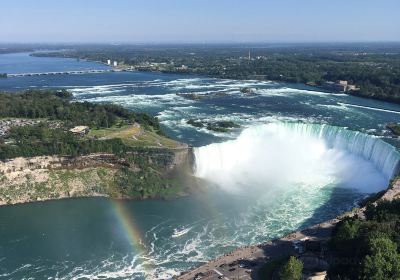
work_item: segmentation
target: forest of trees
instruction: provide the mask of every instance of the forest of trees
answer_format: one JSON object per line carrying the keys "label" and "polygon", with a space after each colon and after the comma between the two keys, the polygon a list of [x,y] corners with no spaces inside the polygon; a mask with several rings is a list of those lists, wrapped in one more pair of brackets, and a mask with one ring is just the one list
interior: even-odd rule
{"label": "forest of trees", "polygon": [[99,152],[107,152],[122,156],[128,152],[137,150],[137,148],[125,145],[121,139],[96,140],[77,136],[68,130],[71,126],[86,125],[92,128],[107,128],[117,124],[129,124],[135,122],[140,123],[144,128],[151,129],[162,134],[158,120],[144,113],[131,112],[117,105],[105,104],[93,104],[85,102],[72,102],[70,93],[66,91],[40,91],[36,90],[19,93],[0,93],[0,118],[41,118],[60,122],[61,127],[50,127],[46,121],[38,124],[12,127],[5,139],[0,139],[0,159],[14,158],[20,156],[27,157],[43,155],[62,155],[75,156]]}
{"label": "forest of trees", "polygon": [[367,207],[366,216],[366,220],[355,218],[348,218],[338,224],[335,230],[332,241],[332,247],[336,256],[333,267],[329,270],[329,279],[344,279],[393,280],[400,279],[400,200],[395,200],[391,202],[380,202],[377,206],[371,205]]}
{"label": "forest of trees", "polygon": [[152,148],[140,147],[134,147],[126,145],[122,140],[118,138],[101,140],[83,138],[61,128],[50,128],[44,123],[31,126],[16,127],[12,128],[8,137],[13,140],[13,144],[0,143],[0,160],[18,157],[29,157],[47,155],[53,155],[76,156],[102,152],[107,153],[112,153],[122,158],[129,159],[129,155],[139,151],[143,154],[152,152]]}
{"label": "forest of trees", "polygon": [[0,143],[0,159],[5,159],[19,157],[29,157],[45,155],[60,155],[75,156],[88,154],[98,152],[106,152],[120,154],[127,152],[128,147],[124,145],[121,139],[97,140],[83,140],[70,132],[59,128],[51,129],[45,124],[31,126],[15,127],[11,129],[10,134],[8,138],[13,140],[13,144]]}
{"label": "forest of trees", "polygon": [[[400,44],[392,43],[372,43],[368,44],[315,44],[259,45],[209,45],[131,46],[127,45],[115,47],[111,46],[78,46],[73,50],[63,52],[43,53],[37,55],[46,56],[59,56],[76,57],[99,61],[110,59],[138,67],[139,70],[174,72],[184,72],[221,78],[250,79],[254,78],[279,81],[320,85],[327,81],[346,80],[352,84],[356,84],[361,90],[356,93],[362,96],[396,102],[400,102]],[[162,68],[144,67],[147,63],[166,63]],[[181,65],[187,66],[187,70],[182,70]]]}
{"label": "forest of trees", "polygon": [[160,127],[157,118],[147,115],[149,114],[132,112],[120,106],[111,104],[95,104],[87,102],[72,102],[72,94],[64,90],[59,91],[45,90],[29,90],[22,93],[0,93],[0,118],[10,117],[21,118],[45,118],[51,120],[60,120],[68,127],[79,125],[86,125],[92,128],[108,128],[120,121],[130,123],[136,122],[145,127],[151,127],[158,132],[161,133]]}

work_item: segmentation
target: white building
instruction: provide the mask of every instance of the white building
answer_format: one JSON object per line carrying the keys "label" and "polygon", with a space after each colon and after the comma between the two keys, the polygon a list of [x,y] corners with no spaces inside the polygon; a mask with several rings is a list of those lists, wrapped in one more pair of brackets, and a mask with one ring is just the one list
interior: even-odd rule
{"label": "white building", "polygon": [[80,135],[84,135],[88,133],[89,131],[89,127],[87,126],[77,126],[75,127],[70,129],[69,131],[73,133],[73,134]]}
{"label": "white building", "polygon": [[111,60],[109,58],[107,61],[107,65],[111,65]]}
{"label": "white building", "polygon": [[117,67],[118,66],[118,62],[116,61],[114,61],[113,64],[114,67]]}

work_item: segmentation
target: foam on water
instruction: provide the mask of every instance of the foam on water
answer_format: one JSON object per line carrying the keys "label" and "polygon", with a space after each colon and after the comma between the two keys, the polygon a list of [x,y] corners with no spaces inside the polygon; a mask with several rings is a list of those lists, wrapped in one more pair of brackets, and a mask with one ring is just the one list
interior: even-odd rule
{"label": "foam on water", "polygon": [[262,89],[258,89],[254,92],[257,94],[268,96],[279,96],[292,97],[301,94],[322,95],[320,96],[330,95],[334,95],[331,93],[329,93],[313,90],[297,89],[285,87],[281,87],[283,88],[274,88]]}
{"label": "foam on water", "polygon": [[91,102],[111,102],[132,108],[139,108],[142,110],[148,108],[155,108],[164,107],[168,105],[180,105],[178,104],[184,105],[193,103],[194,101],[181,97],[175,94],[148,95],[144,94],[133,94],[131,95],[127,95],[103,96],[95,97],[90,99]]}
{"label": "foam on water", "polygon": [[370,110],[382,112],[384,112],[396,114],[400,114],[400,111],[391,110],[379,108],[367,106],[362,106],[354,104],[343,103],[339,103],[340,105],[350,107],[365,109]]}

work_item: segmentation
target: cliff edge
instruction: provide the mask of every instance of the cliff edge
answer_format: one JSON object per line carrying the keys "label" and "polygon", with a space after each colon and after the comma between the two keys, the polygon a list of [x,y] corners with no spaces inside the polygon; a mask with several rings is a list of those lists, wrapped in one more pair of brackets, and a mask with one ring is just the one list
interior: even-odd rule
{"label": "cliff edge", "polygon": [[163,132],[157,118],[141,112],[133,112],[114,104],[98,104],[83,102],[76,102],[72,94],[64,90],[57,91],[29,90],[24,92],[14,93],[0,93],[0,205],[73,197],[100,196],[123,199],[170,198],[187,194],[195,184],[189,183],[193,178],[191,170],[191,150],[187,145],[168,138]]}
{"label": "cliff edge", "polygon": [[139,150],[121,157],[108,153],[96,153],[77,157],[59,156],[20,157],[8,160],[0,161],[0,205],[8,205],[12,204],[75,197],[94,197],[98,196],[123,199],[171,198],[186,195],[192,191],[193,185],[189,181],[194,180],[191,174],[192,155],[191,148],[184,146],[174,149],[166,149],[156,148]]}

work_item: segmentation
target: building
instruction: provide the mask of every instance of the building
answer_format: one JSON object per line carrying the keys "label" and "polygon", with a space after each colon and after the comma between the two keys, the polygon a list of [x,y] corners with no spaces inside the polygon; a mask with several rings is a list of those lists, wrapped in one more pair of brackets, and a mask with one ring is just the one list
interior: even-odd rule
{"label": "building", "polygon": [[71,132],[74,134],[82,136],[87,134],[89,131],[89,127],[87,126],[77,126],[69,130]]}
{"label": "building", "polygon": [[114,67],[117,67],[118,66],[118,62],[116,61],[114,61],[113,64]]}
{"label": "building", "polygon": [[111,65],[111,60],[109,58],[107,61],[107,65]]}
{"label": "building", "polygon": [[347,82],[349,81],[343,80],[339,80],[335,82],[329,81],[324,83],[323,87],[330,90],[342,92],[355,91],[360,89],[355,86],[357,85],[352,85]]}
{"label": "building", "polygon": [[347,87],[347,91],[355,91],[360,89],[355,86],[357,85],[348,85]]}

